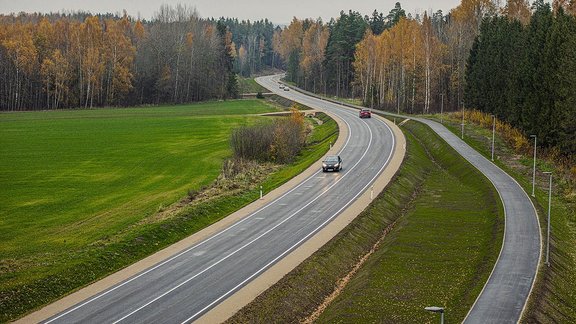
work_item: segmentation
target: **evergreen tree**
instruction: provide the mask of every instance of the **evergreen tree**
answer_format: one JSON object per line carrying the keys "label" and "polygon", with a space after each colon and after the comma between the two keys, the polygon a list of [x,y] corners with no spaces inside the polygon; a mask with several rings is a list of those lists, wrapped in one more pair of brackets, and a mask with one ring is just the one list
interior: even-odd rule
{"label": "evergreen tree", "polygon": [[389,29],[391,28],[399,22],[401,18],[405,18],[406,14],[404,9],[402,9],[400,2],[396,2],[394,7],[389,13],[386,17],[386,22],[385,29]]}
{"label": "evergreen tree", "polygon": [[351,11],[347,14],[342,10],[337,21],[332,20],[329,25],[330,33],[326,50],[326,68],[328,75],[328,88],[334,94],[338,96],[347,96],[351,95],[350,85],[353,79],[353,64],[356,45],[363,39],[366,30],[369,26],[367,21],[357,12]]}
{"label": "evergreen tree", "polygon": [[519,117],[520,121],[519,127],[529,134],[534,134],[541,138],[542,136],[542,121],[539,120],[541,116],[540,110],[549,103],[546,84],[546,79],[550,77],[544,69],[545,63],[545,55],[544,51],[547,40],[547,36],[552,26],[553,17],[550,5],[541,0],[537,0],[533,6],[535,10],[529,25],[527,33],[526,50],[525,60],[523,65],[522,78],[522,92],[525,98],[521,108]]}
{"label": "evergreen tree", "polygon": [[374,10],[371,17],[365,20],[369,20],[370,29],[374,35],[379,35],[384,31],[385,27],[385,19],[382,13],[378,13],[378,11]]}
{"label": "evergreen tree", "polygon": [[552,146],[557,146],[564,152],[573,156],[576,154],[576,18],[565,13],[561,6],[557,12],[551,32],[547,42],[546,51],[548,69],[552,74],[549,79],[550,83],[548,87],[553,92],[554,104],[547,109],[543,114],[542,118],[546,118],[548,127],[544,131],[544,142]]}

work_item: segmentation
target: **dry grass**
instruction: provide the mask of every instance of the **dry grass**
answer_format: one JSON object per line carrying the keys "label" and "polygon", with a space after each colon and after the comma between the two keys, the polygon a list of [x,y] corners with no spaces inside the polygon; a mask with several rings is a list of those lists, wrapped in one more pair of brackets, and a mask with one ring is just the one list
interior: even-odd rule
{"label": "dry grass", "polygon": [[[567,199],[576,202],[576,156],[568,156],[562,153],[560,149],[556,147],[548,148],[537,147],[537,156],[538,162],[544,168],[553,169],[555,174],[558,179],[562,179],[561,191]],[[534,153],[533,141],[519,130],[515,128],[508,123],[496,119],[495,127],[498,136],[513,149],[517,156],[531,157]],[[476,110],[465,110],[464,117],[466,123],[472,123],[485,129],[492,130],[492,115]],[[459,122],[462,118],[462,112],[458,111],[448,115],[448,118],[454,122]]]}

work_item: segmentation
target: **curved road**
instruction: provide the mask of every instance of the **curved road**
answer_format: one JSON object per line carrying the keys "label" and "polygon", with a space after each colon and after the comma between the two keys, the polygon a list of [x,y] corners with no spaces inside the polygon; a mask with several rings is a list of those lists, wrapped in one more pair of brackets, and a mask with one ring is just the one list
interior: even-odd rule
{"label": "curved road", "polygon": [[[389,127],[380,118],[358,119],[357,112],[332,103],[306,96],[295,91],[281,91],[282,95],[311,107],[324,110],[341,119],[348,127],[347,139],[339,153],[343,159],[343,170],[338,173],[322,173],[318,163],[318,171],[284,194],[246,217],[208,238],[172,257],[48,319],[45,323],[182,323],[194,321],[263,272],[315,234],[351,204],[369,187],[389,163],[395,144],[395,139]],[[273,86],[269,88],[279,91],[276,77],[261,78],[260,82]]]}
{"label": "curved road", "polygon": [[[493,163],[473,149],[467,144],[441,124],[430,120],[419,118],[411,118],[429,126],[460,154],[479,170],[492,182],[499,194],[504,207],[505,217],[505,228],[503,244],[497,261],[487,282],[466,317],[463,323],[516,323],[520,321],[533,288],[540,262],[542,242],[540,225],[535,207],[523,188],[514,179]],[[389,115],[404,118],[410,118],[402,115],[385,113]],[[348,105],[357,108],[363,108],[358,106]]]}

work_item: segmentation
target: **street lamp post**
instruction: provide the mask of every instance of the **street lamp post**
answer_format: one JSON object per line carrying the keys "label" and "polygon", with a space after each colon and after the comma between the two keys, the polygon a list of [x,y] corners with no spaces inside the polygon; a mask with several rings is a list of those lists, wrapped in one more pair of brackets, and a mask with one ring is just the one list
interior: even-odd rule
{"label": "street lamp post", "polygon": [[536,157],[536,150],[537,136],[535,135],[531,135],[529,136],[534,138],[534,149],[533,168],[533,173],[532,190],[532,197],[535,197],[535,183]]}
{"label": "street lamp post", "polygon": [[443,110],[444,98],[444,94],[440,94],[441,98],[441,124],[443,124]]}
{"label": "street lamp post", "polygon": [[464,110],[465,112],[464,108],[464,104],[462,102],[462,121],[461,128],[462,132],[461,137],[463,140],[464,136]]}
{"label": "street lamp post", "polygon": [[494,161],[494,157],[495,141],[495,126],[496,116],[494,115],[492,115],[493,121],[492,142],[491,159],[493,161]]}
{"label": "street lamp post", "polygon": [[552,181],[552,172],[544,172],[544,174],[549,174],[549,188],[548,205],[547,226],[547,240],[546,255],[546,259],[545,264],[550,267],[549,258],[550,238],[550,234],[551,226],[550,222],[551,206],[551,201]]}
{"label": "street lamp post", "polygon": [[443,324],[444,324],[444,308],[442,307],[433,306],[429,307],[425,307],[425,310],[436,313],[440,313],[441,314],[441,318],[440,323]]}

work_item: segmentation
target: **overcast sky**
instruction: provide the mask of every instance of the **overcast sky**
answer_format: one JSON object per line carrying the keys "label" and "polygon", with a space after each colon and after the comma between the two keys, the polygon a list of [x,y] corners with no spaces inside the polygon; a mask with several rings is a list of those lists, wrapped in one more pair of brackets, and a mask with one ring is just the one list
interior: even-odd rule
{"label": "overcast sky", "polygon": [[[275,24],[285,24],[290,22],[294,16],[301,19],[306,18],[316,18],[321,17],[326,23],[332,17],[338,17],[341,10],[347,11],[351,9],[359,12],[364,15],[373,13],[374,9],[387,14],[398,0],[258,0],[128,0],[0,0],[0,13],[37,12],[41,13],[83,10],[93,13],[121,13],[125,8],[130,16],[151,19],[162,3],[174,5],[180,3],[196,8],[202,17],[234,17],[244,21],[248,19],[252,21],[267,18]],[[420,13],[427,10],[441,10],[445,13],[459,4],[462,0],[405,0],[399,1],[407,13]]]}

